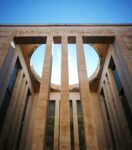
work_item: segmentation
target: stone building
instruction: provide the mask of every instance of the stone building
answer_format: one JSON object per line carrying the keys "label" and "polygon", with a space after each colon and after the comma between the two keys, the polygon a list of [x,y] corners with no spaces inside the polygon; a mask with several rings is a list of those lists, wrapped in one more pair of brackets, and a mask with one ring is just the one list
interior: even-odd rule
{"label": "stone building", "polygon": [[[70,24],[68,25],[50,25],[0,25],[0,149],[5,150],[53,150],[71,150],[131,150],[132,148],[132,24],[91,25],[79,24],[75,25]],[[88,81],[83,44],[90,44],[97,52],[100,59],[100,65],[94,76],[91,80]],[[52,45],[60,42],[61,46],[61,85],[56,85],[51,83],[52,53]],[[76,44],[77,64],[78,68],[79,84],[69,85],[68,80],[68,44]],[[41,44],[46,44],[45,55],[43,66],[43,72],[40,81],[30,64],[30,59],[35,49]]]}

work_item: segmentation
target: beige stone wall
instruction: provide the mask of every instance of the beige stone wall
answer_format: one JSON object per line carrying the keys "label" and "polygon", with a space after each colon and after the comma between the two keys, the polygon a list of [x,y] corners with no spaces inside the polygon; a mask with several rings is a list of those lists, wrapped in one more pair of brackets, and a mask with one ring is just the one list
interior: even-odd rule
{"label": "beige stone wall", "polygon": [[[132,141],[131,143],[132,136],[129,129],[128,124],[121,100],[115,81],[112,71],[112,68],[110,68],[110,64],[111,56],[113,59],[122,85],[125,93],[126,95],[127,101],[130,108],[130,111],[132,111],[131,104],[132,104],[131,97],[132,84],[131,83],[132,79],[131,72],[131,59],[130,59],[132,56],[129,52],[131,48],[130,44],[130,38],[125,38],[126,42],[126,44],[121,36],[117,36],[114,43],[110,45],[109,50],[107,54],[105,63],[104,65],[102,74],[99,86],[99,94],[100,92],[100,95],[103,88],[105,98],[101,103],[103,109],[104,101],[105,99],[107,107],[108,108],[108,112],[110,116],[110,120],[113,132],[114,139],[116,148],[119,149],[122,147],[122,149],[130,149],[132,146]],[[109,123],[105,122],[106,129],[108,133],[108,130],[107,128]],[[111,143],[110,140],[109,143]],[[105,121],[105,117],[104,120]]]}
{"label": "beige stone wall", "polygon": [[[1,41],[0,46],[1,49],[0,54],[1,57],[0,62],[0,67],[2,66],[3,62],[4,59],[7,53],[7,49],[9,48],[10,43],[13,39],[14,35],[15,37],[20,36],[48,36],[51,32],[53,36],[61,36],[65,34],[69,36],[75,36],[79,35],[86,36],[113,36],[117,35],[122,36],[131,36],[132,34],[132,26],[130,25],[22,25],[0,25],[0,37]],[[2,42],[3,41],[5,42]]]}
{"label": "beige stone wall", "polygon": [[[112,72],[112,68],[108,67],[112,56],[116,66],[124,91],[125,92],[130,110],[132,112],[132,52],[132,25],[21,25],[0,25],[0,106],[2,105],[8,82],[10,76],[17,58],[19,58],[21,64],[21,68],[18,73],[13,91],[5,119],[3,127],[0,133],[0,150],[6,145],[7,148],[16,149],[20,129],[22,122],[21,122],[26,101],[26,98],[29,88],[31,95],[28,100],[27,108],[25,114],[24,124],[21,136],[20,149],[27,149],[42,150],[44,146],[47,112],[48,100],[56,100],[55,109],[54,142],[54,149],[70,149],[69,116],[69,100],[73,100],[73,112],[74,138],[75,149],[79,149],[79,141],[78,128],[76,104],[76,100],[81,100],[85,134],[85,141],[86,149],[94,150],[97,149],[103,150],[104,149],[115,149],[113,148],[124,150],[132,148],[132,136],[130,132],[125,114],[114,78]],[[67,57],[62,57],[62,87],[60,92],[50,92],[50,85],[51,67],[52,57],[51,53],[53,40],[53,37],[62,37],[62,56],[67,56],[67,43],[68,45],[67,36],[72,38],[68,41],[71,43],[75,42],[72,37],[76,37],[78,67],[80,92],[69,92],[68,79],[68,72]],[[39,37],[47,37],[45,62],[44,63],[43,76],[41,81],[39,93],[34,93],[31,75],[26,61],[25,60],[23,52],[20,46],[16,44],[16,49],[12,48],[10,43],[14,40],[14,37],[33,37],[32,36],[36,37],[39,42]],[[94,93],[90,91],[89,84],[87,80],[86,68],[83,51],[83,42],[104,44],[108,44],[109,48],[105,60],[101,74],[101,78],[97,79],[99,83],[98,91]],[[109,118],[108,118],[105,106],[108,108]],[[112,139],[111,130],[113,131],[114,144]],[[102,57],[103,52],[99,55]],[[87,37],[84,41],[83,37]],[[102,96],[102,88],[104,92]],[[37,44],[36,41],[32,44]],[[24,44],[23,42],[18,44]],[[61,135],[61,141],[59,138]]]}
{"label": "beige stone wall", "polygon": [[[97,93],[91,93],[90,96],[92,102],[92,106],[94,117],[93,116],[94,120],[97,134],[97,140],[99,145],[99,149],[101,150],[102,149],[108,148],[107,145],[105,131],[104,132],[103,118],[100,103],[99,97]],[[69,95],[69,100],[72,100],[73,102],[73,111],[74,131],[75,145],[76,149],[79,149],[79,140],[77,140],[77,137],[79,137],[78,132],[77,110],[76,105],[76,100],[80,100],[80,93],[78,92],[70,92]],[[55,115],[54,134],[54,148],[57,147],[58,147],[59,141],[58,139],[59,135],[59,120],[60,120],[59,116],[59,112],[57,113],[56,111]],[[54,100],[56,101],[56,105],[54,106],[58,109],[55,111],[59,110],[60,106],[60,93],[58,92],[52,92],[51,91],[49,100]],[[37,95],[36,93],[34,98],[37,100],[39,97],[38,93]],[[35,135],[35,130],[34,133]]]}
{"label": "beige stone wall", "polygon": [[[8,49],[6,57],[0,71],[1,71],[0,76],[0,106],[3,102],[3,99],[5,94],[8,82],[9,79],[17,59],[19,59],[21,66],[21,67],[18,72],[14,87],[6,114],[4,121],[3,127],[2,127],[0,135],[0,146],[2,150],[4,145],[6,145],[7,148],[10,147],[10,149],[15,149],[17,144],[20,127],[22,122],[21,122],[23,114],[26,101],[27,100],[28,100],[27,109],[25,116],[26,119],[24,120],[23,124],[27,126],[24,126],[23,135],[22,135],[24,140],[24,138],[26,133],[24,133],[25,131],[24,130],[27,130],[29,120],[28,118],[31,107],[32,101],[32,97],[29,99],[27,99],[28,90],[32,96],[34,93],[30,77],[28,71],[23,55],[21,48],[18,46],[17,45],[15,49],[10,46],[10,48]],[[24,145],[25,141],[23,141],[23,143]]]}

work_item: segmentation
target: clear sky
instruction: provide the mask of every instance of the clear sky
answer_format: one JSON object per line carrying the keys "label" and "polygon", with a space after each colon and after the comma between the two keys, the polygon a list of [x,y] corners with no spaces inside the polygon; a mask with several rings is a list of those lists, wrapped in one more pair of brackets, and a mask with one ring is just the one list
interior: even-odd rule
{"label": "clear sky", "polygon": [[28,23],[41,23],[39,24],[46,23],[132,23],[132,0],[0,0],[0,24],[3,23],[23,23],[21,24]]}
{"label": "clear sky", "polygon": [[[53,44],[52,59],[52,70],[51,79],[51,83],[60,84],[61,76],[61,44],[55,44],[54,46]],[[68,54],[69,78],[69,82],[70,84],[74,84],[78,83],[77,63],[76,49],[76,45],[74,44],[68,44]],[[97,67],[100,62],[99,63],[99,58],[97,52],[88,44],[84,44],[85,60],[86,60],[87,70],[88,77],[92,76],[97,68]],[[45,44],[43,44],[39,46],[33,54],[31,58],[32,65],[34,68],[36,72],[41,78],[42,74],[42,67],[44,59],[45,49]]]}

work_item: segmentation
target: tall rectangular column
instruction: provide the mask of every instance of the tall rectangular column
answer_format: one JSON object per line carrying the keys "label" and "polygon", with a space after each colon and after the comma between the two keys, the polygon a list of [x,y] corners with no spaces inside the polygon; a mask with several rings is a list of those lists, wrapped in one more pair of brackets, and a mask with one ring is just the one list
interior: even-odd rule
{"label": "tall rectangular column", "polygon": [[77,109],[77,103],[76,99],[74,99],[72,100],[73,104],[73,123],[74,137],[74,146],[75,150],[79,150],[80,149],[79,144],[79,136],[78,123]]}
{"label": "tall rectangular column", "polygon": [[8,53],[6,57],[5,57],[6,59],[4,60],[2,68],[0,70],[0,92],[1,90],[0,95],[0,108],[2,104],[3,103],[4,97],[8,83],[10,76],[12,72],[14,66],[16,62],[17,57],[16,54],[16,52],[15,54],[13,48],[10,48],[8,51]]}
{"label": "tall rectangular column", "polygon": [[129,51],[125,41],[124,40],[123,36],[119,35],[117,36],[116,36],[114,44],[115,52],[117,55],[118,59],[122,66],[122,68],[124,72],[124,74],[126,78],[127,82],[126,84],[128,84],[131,91],[132,93],[132,87],[131,89],[132,81],[131,75],[132,73],[132,69],[131,64],[132,66],[131,59],[131,53],[129,53]]}
{"label": "tall rectangular column", "polygon": [[68,50],[67,46],[68,40],[66,36],[62,36],[62,42],[61,59],[61,88],[60,105],[60,128],[59,145],[59,149],[62,150],[70,150],[70,122],[69,105],[69,89],[68,72]]}
{"label": "tall rectangular column", "polygon": [[54,150],[58,150],[59,148],[59,112],[60,108],[59,103],[60,105],[60,100],[58,99],[56,99],[55,104],[55,117],[54,130]]}
{"label": "tall rectangular column", "polygon": [[20,139],[19,138],[20,142],[19,147],[18,146],[19,150],[25,150],[27,137],[28,133],[27,135],[29,127],[29,121],[31,112],[32,100],[32,96],[31,95],[27,97],[28,99],[27,100],[27,104],[25,112],[25,114],[23,122],[23,126],[21,136],[19,137]]}
{"label": "tall rectangular column", "polygon": [[35,121],[35,117],[34,117],[36,112],[36,108],[38,100],[38,93],[36,94],[37,93],[33,94],[32,103],[31,108],[31,112],[29,116],[29,121],[28,132],[25,134],[27,134],[26,138],[25,142],[26,140],[25,146],[25,150],[31,150],[32,145],[33,133],[34,125]]}
{"label": "tall rectangular column", "polygon": [[108,92],[106,88],[106,84],[104,83],[103,82],[103,87],[104,93],[106,104],[108,110],[109,118],[111,120],[109,120],[111,124],[111,135],[113,135],[113,147],[116,147],[118,150],[119,146],[119,141],[116,127],[115,122],[113,115],[114,115],[112,111],[111,105],[109,99]]}
{"label": "tall rectangular column", "polygon": [[109,149],[113,149],[113,147],[112,138],[110,133],[109,122],[108,117],[105,106],[105,101],[104,103],[105,99],[101,94],[100,96],[100,103],[103,117],[104,127],[106,138],[106,149],[111,148]]}
{"label": "tall rectangular column", "polygon": [[26,99],[28,88],[28,86],[25,80],[24,79],[24,84],[22,94],[19,95],[18,103],[16,107],[14,116],[12,124],[13,124],[11,130],[10,134],[9,138],[10,136],[9,143],[9,148],[14,149],[16,148],[18,133],[19,135],[20,124],[22,113],[23,108],[23,104],[24,104]]}
{"label": "tall rectangular column", "polygon": [[22,69],[20,70],[19,70],[15,83],[13,91],[9,105],[6,115],[4,122],[3,127],[1,131],[0,140],[1,138],[1,144],[5,144],[3,143],[7,141],[5,140],[7,140],[10,129],[12,123],[13,117],[14,119],[14,114],[15,108],[17,104],[18,98],[20,92],[23,79],[23,73]]}
{"label": "tall rectangular column", "polygon": [[131,60],[131,56],[128,49],[126,44],[123,38],[123,36],[119,35],[118,36],[116,35],[115,41],[113,46],[114,50],[114,54],[113,56],[115,64],[117,68],[118,74],[119,72],[119,77],[121,80],[122,85],[128,102],[129,106],[131,110],[132,113],[132,103],[131,98],[132,88],[131,84],[132,86],[132,77]]}
{"label": "tall rectangular column", "polygon": [[121,124],[119,123],[119,119],[117,115],[116,108],[116,107],[113,100],[112,93],[111,92],[109,83],[107,77],[105,79],[106,90],[108,94],[109,100],[111,106],[112,114],[113,112],[113,117],[117,132],[117,134],[120,146],[125,149],[126,148],[124,144],[125,140],[124,142],[124,136],[122,135]]}
{"label": "tall rectangular column", "polygon": [[15,128],[15,131],[13,135],[12,144],[12,149],[16,149],[17,147],[18,142],[20,137],[19,138],[19,134],[22,134],[20,133],[21,131],[21,125],[22,117],[24,109],[25,104],[27,99],[28,89],[28,85],[26,82],[26,84],[23,97],[22,96],[20,107],[18,113],[17,111],[18,116],[17,121]]}
{"label": "tall rectangular column", "polygon": [[132,143],[131,139],[132,139],[129,129],[125,115],[125,112],[124,112],[122,104],[119,96],[118,91],[114,78],[113,74],[111,69],[108,69],[107,73],[110,86],[111,91],[113,96],[116,107],[115,108],[117,111],[119,119],[119,123],[121,126],[121,130],[122,128],[123,135],[125,139],[125,141],[124,141],[129,148],[132,147]]}
{"label": "tall rectangular column", "polygon": [[106,147],[106,137],[104,131],[103,120],[100,106],[99,99],[99,95],[96,93],[92,93],[92,102],[93,106],[92,108],[94,113],[95,123],[96,121],[95,128],[96,126],[97,138],[99,139],[97,139],[99,147],[100,150],[105,149]]}
{"label": "tall rectangular column", "polygon": [[47,110],[49,98],[50,87],[51,73],[52,55],[52,49],[53,39],[52,35],[49,35],[47,38],[46,45],[44,61],[43,67],[43,71],[42,75],[40,88],[38,102],[36,107],[37,107],[35,119],[35,124],[33,136],[32,149],[33,150],[43,150],[44,148],[45,134],[46,130],[46,126]]}
{"label": "tall rectangular column", "polygon": [[14,137],[15,129],[16,131],[16,126],[19,116],[19,111],[21,106],[20,106],[24,96],[26,84],[25,78],[23,78],[22,83],[20,91],[21,89],[21,91],[18,96],[17,99],[18,99],[16,105],[15,104],[15,109],[13,113],[13,117],[12,121],[8,135],[8,140],[7,138],[8,142],[8,148],[11,148],[12,146],[12,142]]}
{"label": "tall rectangular column", "polygon": [[86,149],[95,150],[97,150],[98,149],[97,138],[95,126],[93,114],[92,109],[92,105],[90,97],[90,92],[88,80],[86,68],[85,58],[84,53],[82,37],[78,35],[76,38],[77,50],[77,58],[78,70],[79,78],[80,92],[82,107],[83,116],[84,126],[85,137]]}

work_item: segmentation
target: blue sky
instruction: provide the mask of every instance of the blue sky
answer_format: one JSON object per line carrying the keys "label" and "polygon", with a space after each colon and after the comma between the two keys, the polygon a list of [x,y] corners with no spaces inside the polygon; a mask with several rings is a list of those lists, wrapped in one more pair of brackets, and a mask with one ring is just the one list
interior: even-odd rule
{"label": "blue sky", "polygon": [[[52,66],[51,83],[60,84],[61,76],[61,44],[55,44],[54,46],[53,44],[52,57],[53,55]],[[74,44],[68,44],[68,63],[69,69],[69,82],[70,84],[74,84],[78,83],[77,63],[76,49],[76,45]],[[86,60],[87,70],[88,77],[92,76],[96,69],[98,64],[100,63],[99,60],[99,58],[96,51],[88,44],[84,44],[85,60]],[[33,54],[31,58],[32,66],[33,66],[35,70],[38,74],[40,77],[42,74],[42,65],[44,60],[45,48],[46,47],[44,43],[43,45],[40,45]]]}
{"label": "blue sky", "polygon": [[41,23],[39,24],[46,23],[132,23],[132,0],[0,0],[0,23],[24,23]]}

